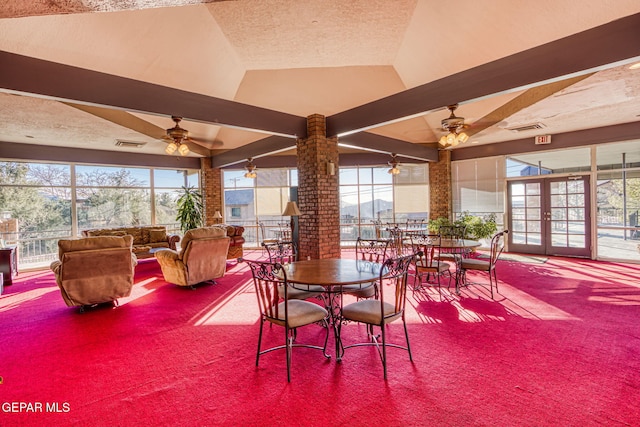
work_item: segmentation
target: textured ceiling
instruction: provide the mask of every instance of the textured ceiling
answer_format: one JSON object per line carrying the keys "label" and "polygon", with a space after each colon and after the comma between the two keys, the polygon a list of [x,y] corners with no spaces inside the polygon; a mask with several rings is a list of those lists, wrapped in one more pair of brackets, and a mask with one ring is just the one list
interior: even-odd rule
{"label": "textured ceiling", "polygon": [[[331,116],[450,76],[640,12],[640,2],[628,0],[542,0],[534,3],[503,0],[440,2],[428,0],[355,0],[347,2],[336,0],[140,1],[86,1],[27,2],[10,0],[0,5],[0,50],[123,77],[303,117],[316,113]],[[170,114],[185,115],[183,125],[205,150],[235,150],[267,137],[268,133],[189,117],[178,110],[169,114],[129,110],[135,120],[124,117],[105,119],[105,114],[90,112],[32,94],[16,95],[0,82],[0,110],[0,141],[31,144],[163,154],[164,144],[160,139],[165,129],[173,126]],[[627,68],[634,58],[551,92],[539,87],[511,89],[476,100],[453,99],[461,104],[456,114],[465,118],[474,142],[484,144],[534,136],[537,132],[515,133],[506,128],[533,123],[543,123],[543,132],[552,134],[638,121],[640,109],[640,71]],[[371,133],[415,144],[432,144],[441,136],[440,121],[449,115],[442,105],[409,120],[399,115],[393,122],[368,128]],[[117,139],[145,142],[144,148],[115,147]],[[640,35],[628,41],[630,47],[640,45]],[[133,126],[140,118],[147,126]]]}

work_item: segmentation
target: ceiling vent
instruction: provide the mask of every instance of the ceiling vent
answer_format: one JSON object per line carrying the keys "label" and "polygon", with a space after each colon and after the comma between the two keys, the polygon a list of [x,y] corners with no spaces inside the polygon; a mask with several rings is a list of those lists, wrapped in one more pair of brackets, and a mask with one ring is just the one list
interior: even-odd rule
{"label": "ceiling vent", "polygon": [[129,141],[123,140],[116,140],[116,141],[115,145],[120,147],[133,148],[140,148],[147,144],[144,142]]}
{"label": "ceiling vent", "polygon": [[541,123],[532,123],[534,124],[529,124],[520,126],[504,128],[508,130],[515,132],[520,132],[543,129],[545,126]]}

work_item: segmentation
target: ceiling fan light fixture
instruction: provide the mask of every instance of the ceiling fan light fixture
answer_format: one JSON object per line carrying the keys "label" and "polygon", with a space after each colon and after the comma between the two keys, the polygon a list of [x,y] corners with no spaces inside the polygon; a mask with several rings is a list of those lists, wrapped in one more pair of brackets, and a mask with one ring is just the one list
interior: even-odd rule
{"label": "ceiling fan light fixture", "polygon": [[395,152],[390,155],[392,156],[392,160],[388,162],[388,165],[392,167],[387,171],[387,172],[392,175],[396,175],[400,174],[400,170],[398,167],[399,163],[398,161]]}
{"label": "ceiling fan light fixture", "polygon": [[172,116],[172,120],[175,122],[175,126],[172,128],[166,129],[166,135],[168,135],[164,138],[170,141],[165,149],[165,152],[170,155],[174,154],[177,150],[181,156],[185,156],[189,154],[190,150],[186,144],[186,142],[189,138],[189,133],[187,130],[180,127],[179,123],[182,119],[182,117]]}
{"label": "ceiling fan light fixture", "polygon": [[173,142],[170,142],[165,149],[165,152],[170,155],[174,153],[178,148],[177,144]]}
{"label": "ceiling fan light fixture", "polygon": [[448,132],[448,133],[440,138],[439,143],[443,148],[455,147],[469,140],[469,136],[465,133],[460,131],[465,127],[464,118],[455,116],[454,111],[458,108],[458,103],[447,107],[451,111],[450,116],[441,121],[442,129]]}
{"label": "ceiling fan light fixture", "polygon": [[253,179],[257,178],[257,173],[255,172],[256,166],[252,163],[252,158],[249,158],[248,161],[247,166],[246,164],[245,168],[247,171],[244,175],[245,178]]}

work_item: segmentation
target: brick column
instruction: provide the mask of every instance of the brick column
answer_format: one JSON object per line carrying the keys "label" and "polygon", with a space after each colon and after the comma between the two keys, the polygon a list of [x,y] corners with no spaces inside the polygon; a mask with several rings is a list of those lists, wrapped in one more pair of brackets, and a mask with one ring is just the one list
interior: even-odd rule
{"label": "brick column", "polygon": [[[299,257],[302,261],[308,257],[314,259],[340,258],[340,220],[338,174],[337,168],[339,159],[337,137],[331,138],[326,138],[326,121],[324,116],[317,114],[307,117],[307,138],[297,140],[298,196],[298,205],[302,215],[299,218]],[[327,165],[331,161],[335,166],[335,174],[330,176]]]}
{"label": "brick column", "polygon": [[451,219],[452,211],[451,171],[451,150],[439,150],[439,159],[437,163],[429,163],[429,170],[430,209],[429,218],[434,219],[441,217],[445,217]]}
{"label": "brick column", "polygon": [[212,217],[218,209],[223,215],[222,223],[226,220],[225,213],[222,208],[223,204],[223,197],[222,174],[221,169],[213,168],[211,166],[211,158],[207,157],[201,159],[201,189],[203,197],[203,202],[205,214],[205,226],[215,225],[218,222]]}

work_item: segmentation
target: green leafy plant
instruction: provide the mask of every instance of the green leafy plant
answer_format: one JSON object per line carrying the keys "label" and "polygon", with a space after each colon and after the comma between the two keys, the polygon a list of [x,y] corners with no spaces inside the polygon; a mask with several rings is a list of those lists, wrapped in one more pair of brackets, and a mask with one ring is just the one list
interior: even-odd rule
{"label": "green leafy plant", "polygon": [[453,225],[449,219],[445,217],[439,217],[435,219],[430,219],[428,223],[428,228],[429,232],[434,233],[438,233],[440,227],[443,226],[448,226]]}
{"label": "green leafy plant", "polygon": [[182,187],[180,196],[177,201],[178,210],[176,219],[181,223],[181,230],[183,233],[191,229],[197,228],[203,225],[203,202],[201,193],[196,189],[192,187]]}
{"label": "green leafy plant", "polygon": [[483,218],[483,217],[471,215],[468,211],[465,211],[455,223],[466,226],[465,234],[465,238],[476,239],[474,240],[491,238],[496,233],[497,229],[496,218],[495,214],[491,214]]}
{"label": "green leafy plant", "polygon": [[456,221],[452,222],[447,218],[443,217],[439,217],[435,219],[429,220],[428,227],[429,231],[436,234],[441,226],[446,226],[453,225],[466,227],[464,238],[477,240],[490,238],[496,233],[497,229],[496,218],[495,214],[491,214],[485,217],[471,215],[468,211],[464,211]]}

